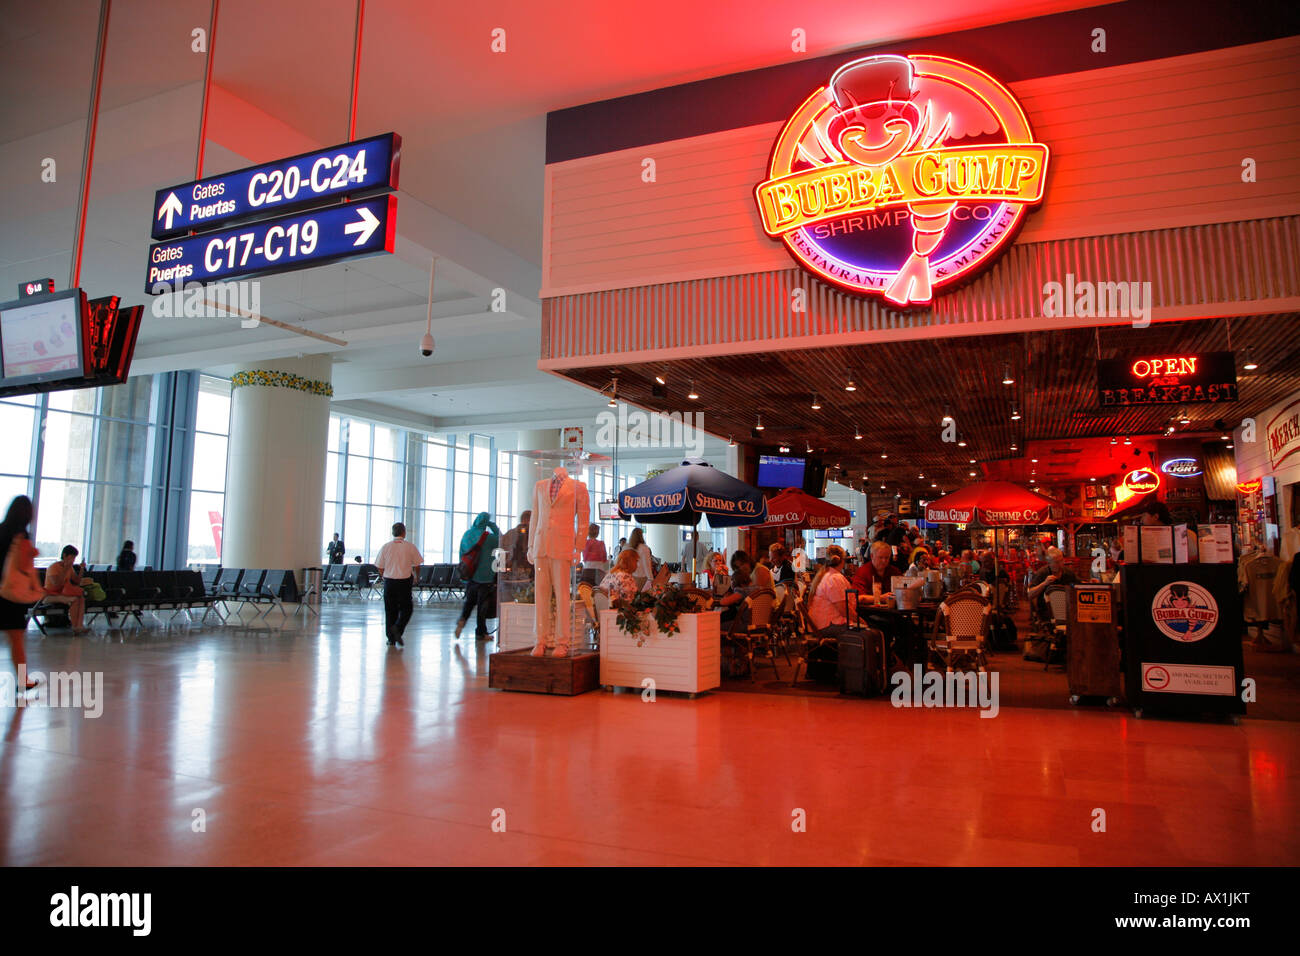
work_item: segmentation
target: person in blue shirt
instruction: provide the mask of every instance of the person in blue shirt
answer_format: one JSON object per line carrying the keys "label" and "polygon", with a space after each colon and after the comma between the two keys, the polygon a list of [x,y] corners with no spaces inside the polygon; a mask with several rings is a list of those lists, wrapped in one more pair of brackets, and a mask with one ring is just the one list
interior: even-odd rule
{"label": "person in blue shirt", "polygon": [[459,637],[472,611],[476,611],[476,640],[487,640],[489,636],[486,627],[486,621],[491,615],[492,601],[495,596],[495,576],[493,570],[493,553],[499,545],[500,531],[487,512],[481,512],[461,538],[459,552],[461,559],[479,544],[478,560],[474,571],[465,586],[465,601],[455,628],[455,638]]}

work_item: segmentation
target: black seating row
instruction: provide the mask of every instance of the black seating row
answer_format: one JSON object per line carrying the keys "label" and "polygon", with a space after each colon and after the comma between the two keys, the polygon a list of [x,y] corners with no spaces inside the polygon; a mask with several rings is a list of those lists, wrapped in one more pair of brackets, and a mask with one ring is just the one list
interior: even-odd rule
{"label": "black seating row", "polygon": [[424,593],[425,604],[434,600],[463,598],[466,584],[460,574],[459,565],[439,563],[421,566],[414,587],[414,591]]}
{"label": "black seating row", "polygon": [[330,564],[322,567],[322,596],[330,594],[348,596],[354,595],[370,597],[380,585],[380,571],[374,564],[362,564],[354,562],[347,564]]}
{"label": "black seating row", "polygon": [[[200,573],[192,570],[176,571],[90,571],[93,580],[103,588],[106,597],[99,601],[86,601],[86,617],[88,624],[96,615],[132,617],[143,625],[143,614],[148,613],[157,619],[157,612],[171,610],[173,620],[178,614],[202,608],[205,619],[215,602],[213,596],[207,591]],[[38,616],[34,613],[33,618],[44,629]]]}

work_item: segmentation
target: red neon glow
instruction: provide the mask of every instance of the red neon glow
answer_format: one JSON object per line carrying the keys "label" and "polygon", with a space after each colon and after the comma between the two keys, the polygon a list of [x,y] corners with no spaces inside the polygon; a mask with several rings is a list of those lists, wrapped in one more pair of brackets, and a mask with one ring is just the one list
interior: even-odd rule
{"label": "red neon glow", "polygon": [[[902,307],[932,302],[934,289],[952,283],[988,263],[1012,237],[1028,206],[1041,201],[1050,153],[1045,145],[1034,142],[1025,114],[1009,91],[985,72],[945,56],[884,56],[856,59],[834,71],[828,86],[816,90],[801,104],[779,134],[769,162],[768,178],[753,191],[766,232],[782,240],[797,261],[827,282],[855,293],[877,293]],[[912,226],[911,254],[899,268],[883,270],[843,261],[814,240],[808,230],[824,223],[819,238],[863,227],[863,214],[887,207],[907,208]],[[984,227],[959,249],[933,261],[953,219],[974,219],[963,202],[999,203]],[[975,254],[969,252],[993,234],[998,238]]]}
{"label": "red neon glow", "polygon": [[1247,482],[1241,482],[1236,484],[1236,489],[1240,494],[1247,495],[1253,494],[1259,491],[1262,486],[1262,479],[1257,479]]}
{"label": "red neon glow", "polygon": [[1131,367],[1131,371],[1136,377],[1143,378],[1154,376],[1171,376],[1195,375],[1198,356],[1185,356],[1180,357],[1141,359],[1134,362]]}

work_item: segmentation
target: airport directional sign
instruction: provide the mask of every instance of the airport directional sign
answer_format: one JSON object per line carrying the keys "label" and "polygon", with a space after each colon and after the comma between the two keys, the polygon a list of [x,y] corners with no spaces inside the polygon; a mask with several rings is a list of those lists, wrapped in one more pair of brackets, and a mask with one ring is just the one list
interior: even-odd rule
{"label": "airport directional sign", "polygon": [[388,133],[156,191],[152,212],[152,239],[159,240],[195,232],[210,231],[233,222],[280,215],[290,211],[336,201],[346,196],[356,198],[397,188],[401,139],[396,133]]}
{"label": "airport directional sign", "polygon": [[185,283],[205,283],[277,273],[394,251],[397,197],[387,196],[279,217],[220,232],[170,240],[151,244],[145,291],[154,295],[178,291]]}

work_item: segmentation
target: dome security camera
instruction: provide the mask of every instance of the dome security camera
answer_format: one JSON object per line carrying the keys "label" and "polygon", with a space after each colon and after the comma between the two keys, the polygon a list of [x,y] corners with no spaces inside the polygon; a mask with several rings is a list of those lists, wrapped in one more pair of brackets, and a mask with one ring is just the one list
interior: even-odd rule
{"label": "dome security camera", "polygon": [[426,332],[422,337],[420,341],[419,349],[422,356],[427,357],[432,355],[435,347],[434,340],[431,334]]}

